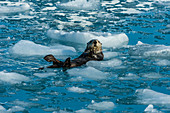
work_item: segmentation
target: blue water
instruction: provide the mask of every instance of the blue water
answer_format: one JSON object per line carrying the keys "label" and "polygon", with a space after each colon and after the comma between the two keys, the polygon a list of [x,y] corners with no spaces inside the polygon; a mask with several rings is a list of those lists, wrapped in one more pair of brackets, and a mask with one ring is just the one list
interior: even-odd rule
{"label": "blue water", "polygon": [[[21,81],[23,82],[13,84],[9,82],[4,82],[4,79],[0,77],[0,105],[4,107],[7,111],[2,111],[0,107],[0,112],[10,112],[10,108],[12,112],[35,113],[39,112],[43,113],[70,112],[75,112],[82,109],[86,109],[89,112],[132,112],[144,112],[148,105],[152,104],[155,110],[166,113],[170,112],[170,103],[165,100],[170,100],[170,58],[169,54],[170,38],[170,2],[167,0],[116,0],[103,0],[99,2],[95,2],[96,6],[94,5],[94,1],[91,3],[94,8],[86,8],[82,11],[80,7],[74,8],[78,6],[62,7],[60,4],[69,2],[66,0],[47,0],[43,1],[35,0],[25,0],[24,2],[30,4],[30,9],[24,12],[20,12],[0,14],[0,72],[14,72],[28,77],[31,81]],[[43,60],[43,56],[20,56],[12,54],[8,50],[21,40],[28,40],[38,44],[47,46],[54,45],[57,41],[52,39],[47,36],[47,31],[50,29],[61,30],[67,32],[77,31],[84,32],[92,31],[93,32],[124,33],[128,36],[129,40],[128,46],[119,48],[104,48],[104,51],[109,52],[115,52],[119,54],[113,58],[123,62],[116,67],[94,67],[98,70],[104,73],[109,73],[108,79],[98,80],[89,79],[77,81],[72,81],[73,76],[70,75],[68,70],[58,69],[52,69],[38,70],[39,67],[47,66],[51,64]],[[155,49],[157,45],[162,45],[168,47],[164,56],[152,54],[148,57],[144,56],[138,53],[151,49]],[[103,109],[98,109],[98,107],[91,108],[88,106],[93,104],[92,100],[97,103],[104,102],[113,102],[115,107],[106,109],[107,104]],[[146,92],[140,95],[136,92],[142,89],[149,89],[149,91],[154,91],[153,95],[158,95],[158,98],[152,98],[152,95]],[[75,87],[83,88],[91,91],[82,93],[68,90]],[[80,49],[76,48],[76,44],[72,44],[66,42],[61,44],[72,46],[77,49],[78,53],[75,57],[81,54],[84,46]],[[56,76],[39,77],[34,75],[37,73],[52,73]],[[135,46],[139,41],[149,44],[149,48]],[[134,55],[132,49],[141,49]],[[127,75],[129,74],[136,75],[131,78]],[[45,10],[48,7],[52,7],[55,9]],[[83,66],[77,69],[84,69],[87,65]],[[16,0],[7,0],[12,2],[16,2]],[[61,56],[62,61],[66,56]],[[22,109],[13,107],[20,106]],[[157,94],[159,93],[164,94],[164,96]],[[158,99],[159,102],[153,102]]]}

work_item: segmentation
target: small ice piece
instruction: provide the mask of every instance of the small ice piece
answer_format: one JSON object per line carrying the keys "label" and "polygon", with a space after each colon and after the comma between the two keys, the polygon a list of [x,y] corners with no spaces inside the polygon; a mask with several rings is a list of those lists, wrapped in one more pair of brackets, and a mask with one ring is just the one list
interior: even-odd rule
{"label": "small ice piece", "polygon": [[9,73],[2,71],[0,73],[0,81],[1,81],[13,84],[20,83],[23,81],[30,81],[29,77],[27,77],[23,75],[17,73],[11,72]]}
{"label": "small ice piece", "polygon": [[102,101],[104,102],[98,102],[100,103],[93,102],[92,104],[88,105],[88,108],[91,109],[100,111],[107,110],[112,110],[115,106],[116,105],[112,102],[106,101]]}
{"label": "small ice piece", "polygon": [[137,90],[136,91],[137,101],[138,103],[147,104],[160,104],[167,105],[168,104],[169,106],[170,102],[170,95],[161,93],[159,92],[154,91],[150,89],[139,89]]}
{"label": "small ice piece", "polygon": [[103,52],[104,56],[104,59],[110,59],[119,55],[119,53],[117,52]]}
{"label": "small ice piece", "polygon": [[119,80],[135,80],[139,78],[138,76],[132,73],[128,73],[128,75],[127,73],[125,77],[119,77]]}
{"label": "small ice piece", "polygon": [[55,10],[57,8],[55,7],[46,7],[41,10],[44,11]]}
{"label": "small ice piece", "polygon": [[74,87],[69,87],[68,90],[72,92],[81,93],[87,93],[92,92],[90,90],[86,89],[73,86]]}
{"label": "small ice piece", "polygon": [[34,43],[34,42],[26,40],[22,40],[17,43],[11,48],[10,48],[9,52],[12,54],[17,55],[28,56],[43,55],[51,54],[56,55],[75,55],[76,50],[72,47],[62,45],[58,45],[49,47],[37,44]]}
{"label": "small ice piece", "polygon": [[51,76],[55,76],[57,74],[55,73],[51,73],[53,72],[49,73],[34,73],[34,75],[40,77],[41,78],[45,78]]}
{"label": "small ice piece", "polygon": [[160,66],[170,66],[170,61],[165,59],[163,60],[158,60],[153,64]]}
{"label": "small ice piece", "polygon": [[155,79],[163,77],[161,74],[153,72],[149,72],[151,73],[145,73],[141,75],[146,78]]}
{"label": "small ice piece", "polygon": [[162,112],[155,109],[154,110],[154,106],[151,104],[147,105],[149,106],[144,110],[144,112],[151,113],[162,113]]}
{"label": "small ice piece", "polygon": [[41,105],[40,104],[28,102],[20,101],[21,100],[16,100],[12,102],[9,103],[12,104],[13,104],[17,106],[25,107],[29,108],[33,107],[37,107]]}
{"label": "small ice piece", "polygon": [[111,59],[113,60],[103,61],[91,61],[87,62],[88,67],[89,66],[96,67],[102,67],[100,68],[106,67],[104,68],[109,67],[115,68],[113,67],[120,66],[122,63],[122,61],[118,59]]}
{"label": "small ice piece", "polygon": [[107,73],[105,73],[96,69],[92,67],[88,67],[84,68],[74,68],[67,71],[69,75],[74,76],[79,76],[87,78],[94,80],[98,80],[107,79]]}
{"label": "small ice piece", "polygon": [[81,109],[82,110],[77,110],[76,113],[96,113],[95,110],[93,110]]}
{"label": "small ice piece", "polygon": [[142,45],[145,44],[140,41],[138,41],[136,45]]}
{"label": "small ice piece", "polygon": [[4,1],[0,1],[0,15],[4,14],[17,13],[26,11],[30,9],[30,5],[28,3],[20,2],[12,2]]}
{"label": "small ice piece", "polygon": [[57,7],[64,9],[73,10],[97,10],[100,6],[100,1],[98,0],[87,0],[89,1],[85,0],[73,0],[75,1],[70,1],[66,3],[57,4]]}
{"label": "small ice piece", "polygon": [[114,34],[108,33],[88,32],[67,32],[56,30],[48,30],[47,35],[48,36],[51,38],[61,41],[66,42],[71,42],[75,43],[84,44],[84,45],[88,42],[93,39],[97,39],[101,42],[103,47],[114,48],[123,47],[121,46],[127,45],[129,40],[126,34],[124,33],[118,33]]}

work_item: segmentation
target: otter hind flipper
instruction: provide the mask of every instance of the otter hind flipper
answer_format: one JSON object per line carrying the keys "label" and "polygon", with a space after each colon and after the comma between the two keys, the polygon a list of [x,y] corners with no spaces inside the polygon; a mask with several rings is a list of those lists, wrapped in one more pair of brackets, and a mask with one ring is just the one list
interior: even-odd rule
{"label": "otter hind flipper", "polygon": [[49,54],[51,55],[47,55],[43,58],[48,62],[55,62],[56,60],[56,59],[53,55]]}
{"label": "otter hind flipper", "polygon": [[45,60],[49,62],[53,62],[53,65],[59,65],[59,66],[63,65],[63,62],[58,60],[52,55],[50,54],[51,55],[46,55],[44,58]]}

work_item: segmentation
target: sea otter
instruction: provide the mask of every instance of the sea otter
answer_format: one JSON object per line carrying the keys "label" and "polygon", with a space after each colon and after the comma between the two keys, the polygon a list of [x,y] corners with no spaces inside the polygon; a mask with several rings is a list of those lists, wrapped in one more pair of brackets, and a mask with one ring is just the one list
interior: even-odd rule
{"label": "sea otter", "polygon": [[95,39],[92,40],[87,43],[87,46],[85,50],[79,57],[72,60],[71,60],[69,56],[64,62],[57,60],[54,56],[50,54],[51,55],[46,55],[44,58],[45,60],[49,62],[53,62],[53,65],[46,67],[49,68],[62,68],[60,67],[70,68],[80,66],[91,60],[95,60],[98,61],[103,60],[104,56],[102,50],[102,44],[99,40]]}

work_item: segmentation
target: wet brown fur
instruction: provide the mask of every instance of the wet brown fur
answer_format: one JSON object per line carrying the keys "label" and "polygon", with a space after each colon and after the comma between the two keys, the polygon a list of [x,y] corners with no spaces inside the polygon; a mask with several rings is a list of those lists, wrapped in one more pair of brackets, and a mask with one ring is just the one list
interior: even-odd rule
{"label": "wet brown fur", "polygon": [[[102,50],[102,44],[100,43],[101,42],[95,39],[92,40],[87,43],[87,46],[85,50],[79,57],[72,60],[69,58],[71,57],[67,58],[64,62],[58,60],[52,55],[51,54],[44,57],[45,60],[49,62],[53,62],[53,65],[46,67],[49,68],[59,68],[63,67],[70,68],[80,66],[84,64],[86,64],[86,62],[93,60],[94,60],[98,61],[103,60],[104,56]],[[41,69],[43,69],[42,67]]]}

